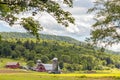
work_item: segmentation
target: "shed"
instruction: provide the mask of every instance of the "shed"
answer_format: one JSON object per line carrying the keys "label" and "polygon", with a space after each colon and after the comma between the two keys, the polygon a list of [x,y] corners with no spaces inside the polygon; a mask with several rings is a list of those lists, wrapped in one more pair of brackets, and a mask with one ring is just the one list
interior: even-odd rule
{"label": "shed", "polygon": [[13,69],[21,67],[20,66],[19,62],[9,62],[6,64],[6,68],[12,68]]}

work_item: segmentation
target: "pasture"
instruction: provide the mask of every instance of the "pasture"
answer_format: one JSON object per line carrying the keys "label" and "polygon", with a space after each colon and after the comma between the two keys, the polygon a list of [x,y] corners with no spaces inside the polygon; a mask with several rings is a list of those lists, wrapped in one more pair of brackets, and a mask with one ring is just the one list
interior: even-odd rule
{"label": "pasture", "polygon": [[74,73],[58,74],[51,74],[40,72],[27,71],[23,70],[19,70],[19,69],[16,70],[12,69],[14,70],[8,69],[1,69],[0,72],[0,80],[120,80],[120,72],[119,70],[107,71],[97,71],[97,73]]}
{"label": "pasture", "polygon": [[99,70],[95,71],[92,73],[87,73],[87,71],[83,71],[68,73],[64,73],[64,72],[61,74],[50,74],[43,72],[28,71],[21,69],[9,69],[5,68],[5,64],[8,62],[20,62],[22,66],[23,65],[27,65],[26,64],[23,60],[16,60],[1,58],[0,61],[0,80],[120,80],[120,71],[119,69],[107,70]]}

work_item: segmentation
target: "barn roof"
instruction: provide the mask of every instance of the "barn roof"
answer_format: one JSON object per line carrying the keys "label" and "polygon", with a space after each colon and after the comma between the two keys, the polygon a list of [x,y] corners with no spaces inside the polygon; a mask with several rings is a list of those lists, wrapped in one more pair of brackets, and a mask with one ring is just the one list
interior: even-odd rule
{"label": "barn roof", "polygon": [[43,64],[46,70],[48,71],[52,70],[52,64]]}
{"label": "barn roof", "polygon": [[9,62],[5,65],[16,65],[20,62]]}
{"label": "barn roof", "polygon": [[[53,65],[51,64],[42,64],[45,68],[47,71],[52,71],[53,67]],[[58,70],[60,70],[60,67],[58,65]]]}

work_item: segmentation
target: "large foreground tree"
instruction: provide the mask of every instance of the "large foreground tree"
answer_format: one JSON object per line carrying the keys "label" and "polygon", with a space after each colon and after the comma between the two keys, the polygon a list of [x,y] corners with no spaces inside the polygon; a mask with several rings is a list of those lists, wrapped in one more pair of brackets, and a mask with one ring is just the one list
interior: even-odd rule
{"label": "large foreground tree", "polygon": [[113,44],[117,42],[118,44],[120,41],[120,0],[96,0],[94,3],[94,7],[88,10],[88,12],[93,12],[95,20],[96,21],[94,25],[93,24],[93,29],[91,33],[92,37],[91,38],[95,43],[97,42],[101,42],[107,44]]}
{"label": "large foreground tree", "polygon": [[[40,14],[42,12],[46,12],[56,19],[57,22],[67,27],[68,25],[69,27],[69,23],[75,24],[74,23],[74,18],[73,18],[71,13],[67,11],[65,11],[63,10],[58,2],[59,1],[61,1],[59,0],[58,1],[56,0],[0,0],[0,20],[6,21],[6,22],[10,24],[8,25],[13,25],[17,22],[18,24],[18,21],[20,25],[24,27],[27,31],[31,33],[37,37],[38,37],[38,31],[42,30],[42,26],[40,25],[39,21],[37,21],[32,17],[36,15],[36,14]],[[22,12],[26,13],[26,11],[32,14],[32,16],[25,18],[19,18],[19,16],[14,16],[17,14],[24,13]],[[73,1],[74,0],[60,0],[63,2],[61,3],[68,5],[70,7],[72,7]]]}

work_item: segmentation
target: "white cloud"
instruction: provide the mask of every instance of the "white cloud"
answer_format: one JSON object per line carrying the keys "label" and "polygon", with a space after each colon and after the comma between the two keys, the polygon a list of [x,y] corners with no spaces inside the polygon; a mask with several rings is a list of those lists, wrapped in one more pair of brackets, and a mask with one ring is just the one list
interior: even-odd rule
{"label": "white cloud", "polygon": [[[67,8],[69,7],[65,8],[64,4],[63,7],[64,9],[70,11],[72,13],[76,20],[76,25],[70,25],[70,27],[66,28],[63,26],[58,24],[53,17],[52,17],[46,13],[42,13],[38,15],[35,16],[35,19],[39,20],[42,26],[44,26],[44,30],[40,32],[43,33],[50,34],[61,35],[74,37],[74,36],[78,39],[80,39],[80,37],[83,37],[87,35],[88,37],[90,30],[89,32],[90,27],[89,20],[90,22],[90,18],[88,14],[86,14],[87,8],[90,4],[87,3],[90,1],[86,0],[84,1],[76,0],[74,2],[74,8]],[[19,18],[22,18],[23,16],[25,17],[29,17],[31,15],[30,12],[26,12],[28,13],[26,14],[27,13],[19,14]],[[20,31],[26,31],[22,29],[24,28],[19,27],[21,26],[16,25],[17,27],[14,26],[14,28],[10,28],[14,30],[15,27],[17,32],[17,30]],[[85,6],[82,4],[86,4]],[[57,0],[59,1],[61,0]]]}
{"label": "white cloud", "polygon": [[110,50],[119,51],[120,53],[120,42],[119,44],[115,44],[111,46],[107,46],[106,48],[108,48]]}
{"label": "white cloud", "polygon": [[[40,13],[40,14],[35,16],[35,19],[40,21],[41,25],[44,26],[44,30],[42,31],[40,31],[40,33],[49,34],[59,35],[68,36],[72,37],[79,40],[84,41],[85,38],[90,36],[90,30],[93,23],[93,19],[92,21],[93,16],[92,14],[88,14],[86,13],[89,8],[93,7],[93,3],[91,3],[95,1],[93,0],[83,0],[85,1],[79,0],[74,0],[74,7],[72,8],[66,7],[66,5],[61,5],[64,10],[66,10],[70,11],[73,15],[75,17],[76,21],[75,20],[76,25],[69,25],[71,26],[67,28],[57,23],[55,19],[46,13]],[[0,22],[1,26],[0,24],[0,31],[6,31],[6,29],[9,31],[20,31],[18,32],[26,31],[24,29],[17,25],[13,27],[7,26],[9,25],[4,22]],[[20,18],[24,17],[22,16],[27,17],[31,15],[28,11],[26,15],[26,13],[22,14],[19,14],[19,18]],[[119,48],[120,45],[117,46],[117,45],[114,47],[108,48],[111,49],[116,50],[120,50],[120,46]],[[62,0],[55,0],[60,2]]]}
{"label": "white cloud", "polygon": [[67,31],[73,33],[79,32],[79,28],[75,25],[71,24],[70,26],[66,28]]}

